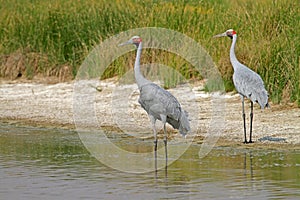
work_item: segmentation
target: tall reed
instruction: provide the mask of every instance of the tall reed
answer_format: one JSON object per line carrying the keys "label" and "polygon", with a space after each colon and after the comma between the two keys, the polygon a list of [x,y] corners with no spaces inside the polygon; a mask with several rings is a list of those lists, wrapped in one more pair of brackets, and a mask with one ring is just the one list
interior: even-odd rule
{"label": "tall reed", "polygon": [[[72,70],[74,78],[78,68],[91,49],[105,39],[128,29],[144,27],[162,27],[181,32],[194,39],[200,43],[212,57],[221,72],[227,90],[233,90],[232,77],[232,68],[229,61],[229,51],[230,43],[228,39],[218,40],[212,39],[213,35],[224,31],[230,28],[236,29],[239,37],[236,49],[238,59],[260,74],[265,82],[273,102],[297,102],[300,106],[300,65],[299,61],[300,55],[300,6],[298,2],[293,0],[224,0],[204,1],[188,0],[158,1],[148,0],[144,1],[132,0],[92,0],[88,1],[78,0],[33,1],[29,0],[1,0],[0,15],[0,54],[8,56],[18,51],[24,54],[32,52],[46,59],[33,69],[30,61],[26,65],[28,77],[38,73],[58,70],[67,64]],[[177,56],[167,52],[157,51],[143,57],[144,62],[156,60],[165,65],[172,66],[188,79],[202,78],[190,65]],[[132,58],[133,54],[128,54],[113,63],[105,73],[106,77],[124,74],[129,69],[128,58]],[[171,85],[170,80],[166,81]]]}

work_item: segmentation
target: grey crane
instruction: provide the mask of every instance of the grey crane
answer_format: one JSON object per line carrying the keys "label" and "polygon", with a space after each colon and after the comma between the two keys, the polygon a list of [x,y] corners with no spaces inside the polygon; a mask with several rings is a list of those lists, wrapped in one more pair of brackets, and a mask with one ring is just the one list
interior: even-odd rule
{"label": "grey crane", "polygon": [[[236,57],[235,52],[235,46],[237,38],[237,33],[232,29],[230,29],[225,32],[214,36],[215,37],[220,37],[227,36],[231,38],[232,42],[230,50],[230,60],[234,70],[233,78],[233,82],[237,91],[240,95],[242,100],[242,114],[244,126],[244,143],[252,143],[252,133],[253,111],[253,103],[258,103],[262,109],[269,107],[268,100],[268,94],[264,86],[264,83],[262,79],[258,74],[239,62]],[[245,115],[244,104],[244,98],[249,98],[251,102],[250,121],[250,138],[247,142],[246,131]]]}
{"label": "grey crane", "polygon": [[140,92],[140,96],[138,101],[144,110],[147,112],[150,119],[153,131],[154,137],[154,149],[156,154],[157,148],[157,132],[155,126],[156,120],[161,120],[163,124],[164,132],[164,139],[166,158],[167,156],[167,142],[166,121],[174,128],[179,130],[184,137],[190,129],[190,126],[188,118],[187,112],[183,110],[180,104],[176,98],[169,92],[163,89],[157,85],[150,81],[145,78],[142,74],[140,70],[140,60],[142,49],[142,39],[138,36],[134,36],[126,42],[119,45],[120,46],[130,44],[134,44],[137,48],[136,58],[134,66],[134,72],[135,78],[138,88]]}

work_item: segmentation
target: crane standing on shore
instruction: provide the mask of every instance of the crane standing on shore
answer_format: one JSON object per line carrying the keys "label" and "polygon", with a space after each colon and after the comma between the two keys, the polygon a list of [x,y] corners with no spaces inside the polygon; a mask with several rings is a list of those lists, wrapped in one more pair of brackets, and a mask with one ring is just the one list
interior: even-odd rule
{"label": "crane standing on shore", "polygon": [[130,44],[134,44],[137,48],[136,58],[134,66],[134,73],[136,82],[140,91],[140,96],[138,101],[144,110],[147,112],[151,122],[154,135],[154,149],[156,154],[157,148],[157,134],[155,126],[156,120],[161,120],[164,126],[164,135],[165,153],[167,159],[167,142],[166,121],[174,128],[179,130],[184,137],[190,129],[190,126],[188,118],[187,112],[182,109],[180,104],[176,98],[169,92],[163,89],[157,85],[150,81],[145,78],[142,74],[140,70],[140,60],[142,49],[142,40],[139,36],[135,36],[126,42],[119,45],[120,46]]}
{"label": "crane standing on shore", "polygon": [[[265,107],[269,107],[268,100],[268,94],[264,86],[264,82],[258,74],[239,62],[236,57],[235,52],[235,46],[237,38],[237,33],[232,29],[230,29],[225,32],[221,34],[216,35],[213,37],[220,37],[227,36],[231,38],[232,42],[230,50],[230,60],[234,70],[233,78],[233,82],[237,91],[240,95],[242,100],[242,113],[244,125],[244,143],[252,143],[252,133],[253,111],[253,103],[257,102],[263,110]],[[244,106],[244,97],[249,98],[251,102],[250,121],[250,138],[247,142],[246,131],[245,115]]]}

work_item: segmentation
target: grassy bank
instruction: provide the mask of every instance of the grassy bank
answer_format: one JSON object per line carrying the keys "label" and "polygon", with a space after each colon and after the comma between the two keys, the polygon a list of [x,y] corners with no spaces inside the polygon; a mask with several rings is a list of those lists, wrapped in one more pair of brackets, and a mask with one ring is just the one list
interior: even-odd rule
{"label": "grassy bank", "polygon": [[[0,45],[1,65],[0,76],[12,78],[20,76],[32,78],[37,74],[49,76],[63,76],[67,74],[71,77],[75,77],[78,68],[91,49],[105,39],[128,29],[144,27],[162,27],[178,31],[185,34],[199,42],[210,54],[219,68],[227,90],[233,90],[231,76],[233,71],[229,61],[229,53],[230,39],[212,39],[213,35],[231,28],[237,29],[239,37],[236,49],[237,57],[243,62],[260,74],[265,82],[273,102],[296,102],[300,106],[300,65],[299,61],[300,55],[300,7],[296,0],[267,0],[259,1],[245,0],[185,1],[157,1],[119,0],[113,1],[105,0],[99,1],[69,0],[41,1],[29,0],[0,0]],[[164,64],[178,69],[186,78],[197,79],[200,75],[181,59],[166,52],[145,53],[144,60],[159,61]],[[105,74],[107,77],[125,73],[128,69],[128,59],[120,58],[120,60],[114,63]]]}

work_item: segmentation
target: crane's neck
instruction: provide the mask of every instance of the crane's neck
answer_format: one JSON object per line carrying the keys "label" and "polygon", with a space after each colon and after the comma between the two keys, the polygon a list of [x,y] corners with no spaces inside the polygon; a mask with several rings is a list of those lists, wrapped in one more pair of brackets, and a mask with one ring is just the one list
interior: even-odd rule
{"label": "crane's neck", "polygon": [[137,84],[139,88],[140,89],[145,83],[149,82],[142,74],[140,70],[140,60],[142,49],[142,42],[140,42],[138,46],[137,51],[135,63],[134,68],[135,79]]}
{"label": "crane's neck", "polygon": [[239,62],[236,57],[235,52],[235,46],[237,38],[237,36],[238,35],[234,34],[232,40],[232,42],[230,50],[230,60],[234,69],[235,70],[236,70],[236,66],[239,66],[235,64],[239,64]]}

